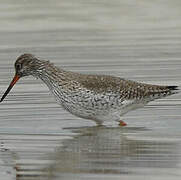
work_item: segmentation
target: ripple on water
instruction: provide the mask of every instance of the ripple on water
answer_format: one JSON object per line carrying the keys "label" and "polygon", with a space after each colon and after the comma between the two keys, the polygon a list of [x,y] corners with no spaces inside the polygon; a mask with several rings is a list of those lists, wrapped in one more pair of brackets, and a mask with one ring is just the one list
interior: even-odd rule
{"label": "ripple on water", "polygon": [[[181,113],[180,115],[181,95],[179,94],[152,102],[144,108],[131,112],[124,116],[124,120],[128,123],[128,127],[121,128],[111,127],[96,127],[94,122],[77,118],[64,111],[54,101],[43,84],[31,77],[27,77],[19,81],[5,101],[0,106],[0,176],[7,180],[12,179],[23,180],[57,180],[61,179],[70,180],[91,180],[101,179],[108,180],[112,179],[119,180],[121,176],[125,179],[149,179],[180,180],[180,142]],[[41,58],[45,58],[66,69],[86,73],[111,74],[143,82],[167,85],[181,85],[180,21],[180,7],[176,1],[152,3],[148,0],[140,3],[136,0],[130,2],[125,0],[119,1],[108,1],[104,0],[84,2],[82,0],[70,1],[39,1],[28,3],[28,1],[16,1],[6,0],[0,5],[1,23],[0,37],[1,41],[0,52],[0,90],[2,94],[13,76],[13,63],[17,56],[26,52],[35,54]]]}

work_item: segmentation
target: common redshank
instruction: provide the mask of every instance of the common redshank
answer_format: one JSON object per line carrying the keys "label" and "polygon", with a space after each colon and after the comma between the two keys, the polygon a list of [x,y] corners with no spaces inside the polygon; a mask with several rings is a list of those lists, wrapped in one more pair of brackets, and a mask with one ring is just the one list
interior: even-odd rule
{"label": "common redshank", "polygon": [[18,80],[22,77],[31,75],[37,78],[39,78],[47,85],[49,89],[55,97],[57,102],[66,110],[75,115],[79,117],[93,120],[97,122],[97,124],[101,124],[105,121],[118,121],[122,127],[127,124],[121,120],[121,116],[131,110],[141,107],[151,101],[155,99],[159,98],[176,93],[177,86],[164,86],[141,83],[130,80],[123,79],[123,78],[106,75],[96,75],[82,74],[80,73],[67,71],[57,67],[53,64],[48,61],[40,60],[31,54],[23,54],[16,60],[15,65],[15,70],[16,72],[14,77],[6,91],[2,97],[0,101],[1,103],[7,95]]}

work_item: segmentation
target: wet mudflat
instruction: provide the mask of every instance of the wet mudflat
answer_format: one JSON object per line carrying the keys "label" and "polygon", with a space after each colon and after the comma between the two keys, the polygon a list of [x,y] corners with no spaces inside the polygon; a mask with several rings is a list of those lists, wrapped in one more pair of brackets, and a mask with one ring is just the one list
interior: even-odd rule
{"label": "wet mudflat", "polygon": [[[128,179],[167,179],[180,179],[181,173],[180,147],[181,143],[181,93],[152,102],[143,108],[126,114],[123,118],[128,125],[127,127],[96,127],[94,122],[78,118],[66,112],[57,104],[45,85],[32,77],[22,78],[4,102],[0,104],[0,174],[3,179],[33,180],[48,179],[54,180],[63,179],[68,180],[75,179],[79,180],[112,179],[116,180],[121,178]],[[22,0],[17,2],[9,0],[1,2],[0,11],[1,26],[0,31],[0,93],[3,94],[14,74],[13,65],[17,56],[25,52],[34,54],[42,59],[46,59],[65,69],[85,73],[109,74],[148,83],[168,85],[181,85],[181,38],[180,1],[160,1],[156,3],[148,1],[141,2],[136,0],[132,1],[109,1],[103,0],[99,1],[60,1],[56,0],[50,1],[26,1]]]}

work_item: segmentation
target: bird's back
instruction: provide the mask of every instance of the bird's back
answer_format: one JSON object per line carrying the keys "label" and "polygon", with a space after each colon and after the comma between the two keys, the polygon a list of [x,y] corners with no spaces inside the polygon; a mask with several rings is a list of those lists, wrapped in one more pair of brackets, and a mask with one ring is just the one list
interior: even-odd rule
{"label": "bird's back", "polygon": [[105,92],[120,94],[121,98],[124,99],[145,99],[147,98],[151,100],[169,95],[176,93],[177,87],[178,86],[164,86],[148,84],[136,82],[131,80],[127,80],[122,78],[112,76],[104,75],[92,75],[78,74],[77,77],[75,75],[76,80],[82,87],[90,90],[95,92],[96,93],[107,93]]}

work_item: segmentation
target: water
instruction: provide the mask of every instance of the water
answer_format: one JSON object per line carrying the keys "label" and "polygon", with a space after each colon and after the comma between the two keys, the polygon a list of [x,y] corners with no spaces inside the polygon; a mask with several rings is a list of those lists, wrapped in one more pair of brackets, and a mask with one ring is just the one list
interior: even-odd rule
{"label": "water", "polygon": [[[126,114],[123,119],[129,126],[123,128],[115,127],[96,127],[94,122],[77,118],[64,111],[60,106],[55,103],[54,99],[49,93],[46,86],[42,82],[31,77],[27,77],[20,80],[6,99],[0,106],[0,174],[3,180],[15,179],[19,180],[42,179],[54,180],[63,179],[68,180],[75,179],[79,180],[112,179],[116,180],[121,178],[128,179],[171,179],[180,179],[181,173],[180,169],[181,165],[180,155],[181,135],[180,131],[181,123],[181,93],[152,102],[143,108]],[[109,74],[148,83],[168,85],[181,85],[181,37],[180,0],[151,2],[147,0],[141,2],[137,0],[130,1],[126,0],[119,1],[115,0],[111,1],[104,0],[96,1],[71,0],[65,1],[52,0],[24,1],[1,0],[0,13],[1,26],[0,31],[0,93],[3,94],[14,74],[13,64],[18,55],[25,53],[32,53],[41,58],[50,60],[57,65],[69,70],[86,73]]]}

